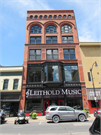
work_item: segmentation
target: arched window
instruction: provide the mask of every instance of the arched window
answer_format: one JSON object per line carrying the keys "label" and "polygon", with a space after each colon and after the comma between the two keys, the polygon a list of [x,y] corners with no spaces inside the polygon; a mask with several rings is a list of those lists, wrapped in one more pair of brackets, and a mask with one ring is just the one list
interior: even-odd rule
{"label": "arched window", "polygon": [[41,27],[37,25],[33,26],[32,25],[30,33],[41,33]]}
{"label": "arched window", "polygon": [[46,32],[47,33],[56,33],[57,31],[55,26],[51,25],[49,25],[48,27],[47,25]]}
{"label": "arched window", "polygon": [[61,33],[71,33],[72,32],[72,28],[68,25],[63,25],[61,28]]}

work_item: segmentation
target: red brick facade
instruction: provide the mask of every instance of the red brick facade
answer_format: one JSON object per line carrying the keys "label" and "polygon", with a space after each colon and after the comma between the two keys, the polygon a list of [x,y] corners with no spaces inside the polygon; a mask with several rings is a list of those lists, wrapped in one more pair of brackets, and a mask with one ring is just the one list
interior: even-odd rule
{"label": "red brick facade", "polygon": [[[74,11],[72,10],[48,10],[44,11],[27,11],[26,31],[25,41],[24,58],[23,64],[24,68],[23,75],[22,88],[20,104],[20,109],[25,109],[25,100],[27,77],[27,68],[28,64],[32,64],[39,63],[49,62],[50,60],[47,60],[46,55],[46,49],[58,49],[58,53],[59,59],[57,60],[51,60],[52,63],[53,62],[72,63],[77,63],[78,65],[79,75],[81,87],[82,95],[83,107],[84,109],[88,109],[88,104],[86,90],[84,78],[82,63],[80,52],[79,43],[78,37],[76,24],[75,20]],[[41,60],[35,61],[37,60],[31,61],[29,59],[29,50],[31,49],[41,49]],[[74,60],[64,60],[63,48],[64,49],[72,49],[70,48],[75,49],[75,53],[76,59]],[[46,36],[57,36],[57,44],[46,44]],[[40,36],[41,38],[41,44],[30,44],[30,36]],[[63,44],[62,41],[62,36],[73,36],[73,43]],[[72,30],[72,32],[70,33],[61,33],[61,28],[63,25],[67,25],[71,26]],[[53,25],[57,28],[57,32],[55,33],[46,33],[46,27],[49,25]],[[39,25],[41,28],[41,33],[30,33],[31,26],[38,25]],[[50,20],[49,15],[52,15],[52,17]],[[47,15],[47,19],[44,18],[45,15]],[[55,14],[57,17],[57,18],[53,18]],[[71,18],[68,18],[68,15],[71,15]],[[30,17],[32,14],[33,18],[31,19]],[[42,19],[40,19],[40,15],[42,15]],[[61,14],[61,18],[58,18],[59,14],[60,16]],[[35,17],[37,14],[37,19],[35,19]],[[64,15],[66,15],[66,18],[64,18]]]}

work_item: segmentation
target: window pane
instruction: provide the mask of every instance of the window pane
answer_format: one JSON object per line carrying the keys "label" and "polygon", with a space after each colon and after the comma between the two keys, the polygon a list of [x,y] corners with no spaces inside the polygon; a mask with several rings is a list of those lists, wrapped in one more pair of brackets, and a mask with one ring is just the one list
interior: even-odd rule
{"label": "window pane", "polygon": [[53,60],[58,60],[58,55],[53,55]]}
{"label": "window pane", "polygon": [[52,50],[47,50],[47,54],[52,54]]}
{"label": "window pane", "polygon": [[70,59],[75,59],[75,54],[71,55],[70,54]]}
{"label": "window pane", "polygon": [[14,80],[14,88],[12,89],[18,89],[18,80],[16,80],[18,79]]}
{"label": "window pane", "polygon": [[31,55],[35,54],[35,50],[30,50],[30,55]]}
{"label": "window pane", "polygon": [[59,73],[58,66],[48,66],[48,81],[59,81]]}
{"label": "window pane", "polygon": [[29,67],[28,70],[28,82],[41,82],[41,67],[37,67],[33,66],[35,67]]}
{"label": "window pane", "polygon": [[41,60],[41,56],[39,55],[40,56],[36,56],[36,60]]}
{"label": "window pane", "polygon": [[53,54],[58,54],[58,50],[52,50],[53,52]]}
{"label": "window pane", "polygon": [[[31,33],[41,33],[41,27],[37,25],[33,26],[31,28]],[[37,16],[34,17],[37,19]]]}
{"label": "window pane", "polygon": [[4,85],[3,89],[6,90],[4,89],[8,89],[8,80],[4,80]]}
{"label": "window pane", "polygon": [[64,54],[64,59],[68,59],[67,60],[69,59],[69,55],[67,54],[68,55]]}
{"label": "window pane", "polygon": [[65,49],[63,50],[64,54],[69,54],[69,50],[67,49]]}
{"label": "window pane", "polygon": [[35,60],[35,56],[33,56],[35,55],[31,56],[30,55],[29,60]]}
{"label": "window pane", "polygon": [[72,81],[71,71],[67,70],[69,71],[65,71],[65,81]]}
{"label": "window pane", "polygon": [[47,60],[52,60],[52,55],[47,55]]}
{"label": "window pane", "polygon": [[40,54],[39,55],[41,54],[41,50],[36,50],[36,54]]}

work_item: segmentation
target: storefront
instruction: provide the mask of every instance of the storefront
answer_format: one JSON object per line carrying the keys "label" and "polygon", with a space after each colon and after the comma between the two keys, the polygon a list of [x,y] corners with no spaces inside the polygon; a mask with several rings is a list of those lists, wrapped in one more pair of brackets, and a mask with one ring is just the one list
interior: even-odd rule
{"label": "storefront", "polygon": [[[97,107],[98,107],[99,110],[101,107],[101,88],[95,88],[96,94],[96,99],[97,99],[95,102],[94,97],[94,89],[92,88],[87,88],[87,94],[89,109],[89,113],[92,114],[93,114],[96,109],[97,111]],[[97,105],[97,106],[96,106],[96,105]]]}
{"label": "storefront", "polygon": [[18,111],[19,107],[20,97],[20,93],[2,93],[1,96],[1,109],[2,109],[6,112],[7,116],[5,117],[13,117],[17,116]]}
{"label": "storefront", "polygon": [[82,93],[80,88],[70,87],[66,88],[46,88],[42,90],[43,89],[37,89],[33,88],[35,89],[28,88],[26,91],[26,96],[25,107],[25,111],[26,113],[30,113],[32,110],[36,110],[37,114],[40,115],[45,115],[45,110],[46,110],[48,106],[53,105],[65,105],[73,107],[76,106],[81,106],[79,107],[83,108],[82,101]]}

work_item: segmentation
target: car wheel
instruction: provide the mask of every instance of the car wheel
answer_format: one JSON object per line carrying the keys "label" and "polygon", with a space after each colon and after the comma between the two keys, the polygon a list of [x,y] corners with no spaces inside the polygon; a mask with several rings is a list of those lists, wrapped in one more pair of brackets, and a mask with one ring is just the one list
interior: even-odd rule
{"label": "car wheel", "polygon": [[78,117],[80,122],[84,122],[85,120],[85,116],[82,114],[80,114],[79,117]]}
{"label": "car wheel", "polygon": [[54,123],[58,123],[59,121],[59,116],[55,115],[56,116],[53,116],[52,120]]}

